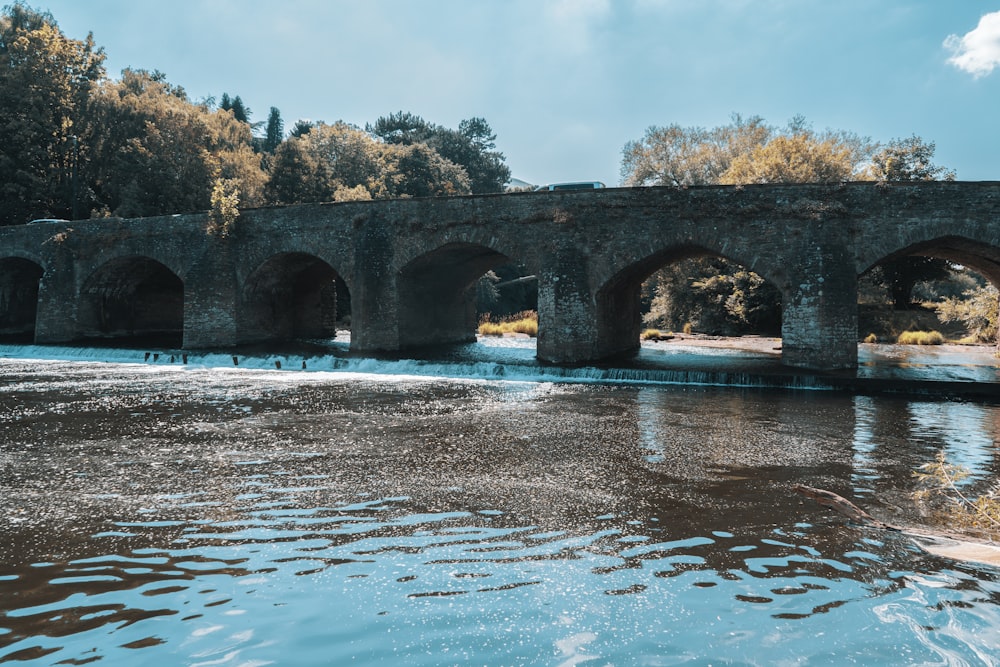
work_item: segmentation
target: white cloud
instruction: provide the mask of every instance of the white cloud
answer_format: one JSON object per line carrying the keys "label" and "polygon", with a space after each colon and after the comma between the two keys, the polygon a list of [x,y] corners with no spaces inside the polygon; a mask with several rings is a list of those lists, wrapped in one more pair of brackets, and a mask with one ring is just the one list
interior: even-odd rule
{"label": "white cloud", "polygon": [[992,72],[994,68],[1000,67],[1000,11],[984,15],[976,28],[963,36],[951,35],[944,41],[944,46],[952,51],[952,56],[948,59],[949,63],[977,77],[984,76]]}

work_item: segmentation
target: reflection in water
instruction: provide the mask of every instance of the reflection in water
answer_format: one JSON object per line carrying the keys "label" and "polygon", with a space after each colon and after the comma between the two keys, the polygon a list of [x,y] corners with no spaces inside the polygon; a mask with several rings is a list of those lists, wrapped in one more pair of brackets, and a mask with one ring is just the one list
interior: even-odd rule
{"label": "reflection in water", "polygon": [[993,445],[997,440],[989,418],[987,409],[980,405],[968,403],[942,402],[913,402],[908,404],[911,438],[921,442],[938,442],[949,463],[962,466],[981,475],[989,471],[991,462],[994,456]]}
{"label": "reflection in water", "polygon": [[911,470],[943,450],[982,476],[996,469],[997,407],[825,394],[693,387],[569,386],[540,382],[464,381],[339,374],[169,368],[88,363],[0,361],[0,663],[125,665],[528,664],[997,664],[993,651],[1000,640],[1000,578],[994,569],[930,557],[903,535],[850,525],[787,490],[796,481],[857,497],[873,514],[896,521],[918,521],[904,502],[913,485]]}

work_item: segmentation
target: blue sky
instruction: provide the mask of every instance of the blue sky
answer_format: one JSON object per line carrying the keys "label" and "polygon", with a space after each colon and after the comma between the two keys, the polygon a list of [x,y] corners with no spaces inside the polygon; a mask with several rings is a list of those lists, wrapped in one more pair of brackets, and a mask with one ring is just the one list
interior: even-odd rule
{"label": "blue sky", "polygon": [[515,177],[535,184],[585,179],[619,184],[622,147],[653,125],[715,126],[729,122],[731,114],[759,115],[776,126],[801,113],[818,131],[827,128],[850,130],[879,141],[916,134],[937,144],[937,163],[955,170],[961,180],[1000,180],[1000,0],[281,0],[28,0],[32,7],[49,10],[67,35],[81,40],[89,31],[106,51],[108,74],[117,77],[123,67],[158,69],[195,99],[239,94],[258,120],[265,120],[270,106],[278,107],[288,129],[300,118],[363,124],[402,109],[449,128],[474,115],[488,119]]}

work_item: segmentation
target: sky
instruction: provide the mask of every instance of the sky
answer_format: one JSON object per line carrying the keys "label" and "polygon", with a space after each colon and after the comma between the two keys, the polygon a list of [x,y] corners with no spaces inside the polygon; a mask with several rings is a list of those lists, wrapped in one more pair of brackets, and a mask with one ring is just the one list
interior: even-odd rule
{"label": "sky", "polygon": [[490,123],[513,177],[533,184],[596,180],[619,185],[622,149],[652,126],[713,127],[729,123],[734,113],[761,117],[776,127],[801,114],[815,130],[848,130],[880,142],[917,135],[936,144],[936,163],[956,171],[960,180],[1000,180],[1000,0],[280,0],[26,0],[34,9],[49,10],[67,37],[83,40],[89,32],[105,51],[108,75],[117,79],[124,68],[159,70],[194,101],[239,95],[258,121],[266,121],[271,106],[279,108],[287,131],[299,119],[348,122],[362,127],[399,110],[413,113],[434,124],[457,129],[461,120],[480,116]]}

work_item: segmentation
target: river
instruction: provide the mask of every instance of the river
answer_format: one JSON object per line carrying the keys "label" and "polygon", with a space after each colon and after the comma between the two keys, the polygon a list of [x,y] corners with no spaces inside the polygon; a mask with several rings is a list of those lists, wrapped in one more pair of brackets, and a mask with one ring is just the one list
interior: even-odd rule
{"label": "river", "polygon": [[[0,663],[43,665],[663,665],[1000,664],[1000,569],[932,556],[906,534],[853,525],[790,491],[796,481],[843,494],[885,521],[914,526],[924,522],[911,498],[914,469],[939,455],[971,469],[971,489],[1000,473],[997,451],[1000,409],[995,403],[809,389],[674,383],[654,374],[531,369],[520,346],[443,364],[302,356],[192,356],[117,350],[50,350],[51,359],[29,347],[5,351],[0,367]],[[740,367],[768,362],[744,353]]]}

